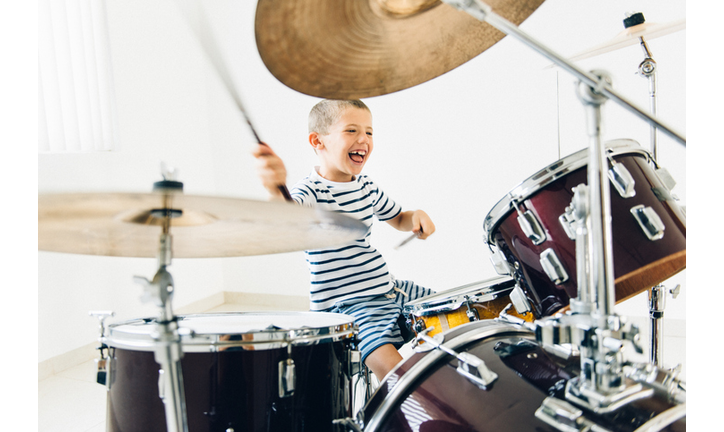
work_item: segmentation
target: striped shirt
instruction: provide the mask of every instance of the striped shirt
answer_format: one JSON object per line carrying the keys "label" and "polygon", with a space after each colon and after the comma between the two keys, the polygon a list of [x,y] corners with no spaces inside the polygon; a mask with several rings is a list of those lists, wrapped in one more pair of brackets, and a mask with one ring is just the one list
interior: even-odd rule
{"label": "striped shirt", "polygon": [[401,207],[385,195],[367,175],[358,175],[353,181],[341,183],[326,180],[315,171],[300,181],[292,188],[291,195],[297,203],[347,215],[364,223],[368,228],[366,233],[359,238],[337,247],[305,251],[310,274],[311,285],[310,292],[310,310],[317,311],[329,309],[339,302],[349,299],[384,294],[392,289],[393,282],[384,258],[369,242],[369,238],[374,215],[380,222],[392,219],[401,213]]}

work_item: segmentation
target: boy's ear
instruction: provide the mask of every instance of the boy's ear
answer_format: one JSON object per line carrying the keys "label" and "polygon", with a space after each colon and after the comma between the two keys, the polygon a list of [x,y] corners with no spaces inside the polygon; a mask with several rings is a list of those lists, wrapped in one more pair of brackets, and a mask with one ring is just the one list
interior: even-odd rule
{"label": "boy's ear", "polygon": [[311,132],[308,137],[309,142],[310,144],[314,149],[316,151],[322,148],[323,148],[323,142],[321,141],[320,134],[316,132]]}

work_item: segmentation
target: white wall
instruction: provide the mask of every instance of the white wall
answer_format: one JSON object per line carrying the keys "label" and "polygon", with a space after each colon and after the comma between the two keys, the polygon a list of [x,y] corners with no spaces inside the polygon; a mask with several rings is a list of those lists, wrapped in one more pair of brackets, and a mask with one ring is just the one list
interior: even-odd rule
{"label": "white wall", "polygon": [[[388,260],[394,275],[440,290],[495,276],[482,235],[482,222],[487,213],[512,188],[543,167],[588,145],[582,107],[573,94],[573,77],[548,66],[551,62],[508,36],[486,52],[443,76],[403,91],[366,100],[374,115],[375,151],[365,171],[406,209],[422,208],[436,221],[437,233],[425,242],[414,242],[397,251],[392,248],[406,235],[378,223],[372,239]],[[88,190],[144,192],[157,180],[160,160],[178,168],[187,193],[265,199],[249,151],[253,139],[207,62],[172,1],[108,1],[107,5],[120,129],[120,150],[102,154],[38,155],[38,190],[44,192]],[[86,311],[93,309],[115,309],[121,319],[156,314],[152,307],[139,304],[140,288],[130,282],[133,275],[153,276],[155,260],[75,256],[39,252],[39,361],[94,341],[96,328]],[[254,2],[224,1],[204,2],[218,40],[250,114],[261,135],[286,161],[290,185],[307,173],[316,161],[306,142],[306,115],[317,99],[289,90],[266,71],[254,43]],[[520,28],[553,49],[568,56],[613,38],[621,29],[626,11],[642,11],[649,22],[665,23],[686,17],[685,1],[621,0],[601,2],[547,0]],[[174,305],[184,305],[220,290],[305,295],[308,281],[302,252],[270,256],[216,259],[176,259],[171,268],[178,289]],[[686,133],[686,31],[648,41],[659,68],[659,117],[682,133]],[[647,80],[633,74],[642,58],[638,45],[580,62],[583,69],[604,68],[613,74],[614,86],[640,106],[647,107]],[[648,145],[648,125],[609,102],[605,108],[605,139],[631,138]],[[675,191],[686,204],[686,153],[684,148],[660,133],[660,161],[679,183]],[[683,286],[683,295],[667,304],[667,319],[686,320],[686,271],[675,277]],[[647,313],[644,294],[617,307],[621,314],[644,317]]]}

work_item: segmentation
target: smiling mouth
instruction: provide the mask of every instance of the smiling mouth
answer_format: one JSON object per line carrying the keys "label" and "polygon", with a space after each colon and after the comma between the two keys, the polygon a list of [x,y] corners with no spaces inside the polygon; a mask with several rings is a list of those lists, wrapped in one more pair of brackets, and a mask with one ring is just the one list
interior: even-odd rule
{"label": "smiling mouth", "polygon": [[349,156],[352,161],[356,163],[360,163],[364,162],[365,157],[367,153],[367,151],[354,151],[349,153]]}

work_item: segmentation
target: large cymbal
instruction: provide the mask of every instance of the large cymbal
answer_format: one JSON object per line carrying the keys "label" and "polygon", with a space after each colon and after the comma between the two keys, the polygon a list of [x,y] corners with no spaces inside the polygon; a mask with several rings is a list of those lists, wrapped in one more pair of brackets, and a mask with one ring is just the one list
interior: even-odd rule
{"label": "large cymbal", "polygon": [[[272,74],[288,87],[311,96],[338,99],[353,99],[387,94],[411,87],[441,75],[461,65],[489,48],[504,37],[503,33],[467,14],[437,0],[297,0],[293,1],[259,0],[256,13],[255,28],[257,46],[263,62]],[[544,0],[487,0],[495,12],[517,25],[534,12]]]}
{"label": "large cymbal", "polygon": [[304,207],[284,202],[270,202],[177,194],[167,195],[160,193],[78,193],[74,194],[46,194],[38,196],[38,250],[79,254],[132,257],[156,257],[159,250],[159,239],[163,229],[163,221],[154,210],[168,208],[182,211],[181,216],[172,218],[169,231],[172,237],[172,255],[177,258],[231,257],[280,253],[339,245],[362,235],[368,230],[363,223],[343,215]]}

